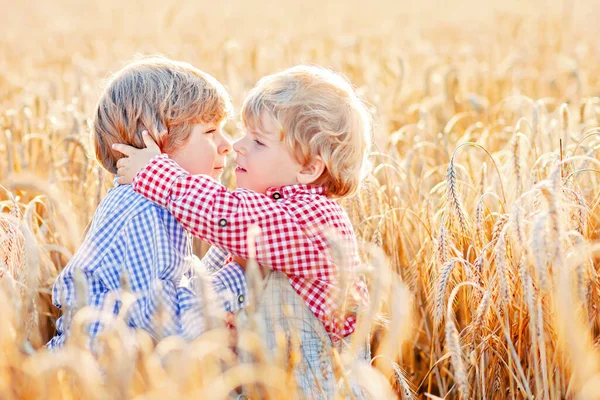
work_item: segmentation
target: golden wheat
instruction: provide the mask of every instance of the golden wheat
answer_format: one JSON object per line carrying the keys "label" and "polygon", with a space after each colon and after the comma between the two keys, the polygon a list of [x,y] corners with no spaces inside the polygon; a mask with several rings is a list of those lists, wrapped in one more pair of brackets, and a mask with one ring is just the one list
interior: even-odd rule
{"label": "golden wheat", "polygon": [[[204,2],[146,2],[145,6],[110,0],[98,4],[61,0],[30,5],[0,1],[5,16],[0,37],[0,302],[0,399],[68,398],[225,398],[244,385],[255,398],[285,398],[298,388],[290,369],[299,362],[298,343],[280,338],[273,360],[265,357],[265,343],[252,327],[233,339],[218,325],[190,345],[174,337],[155,344],[145,332],[128,332],[119,314],[100,340],[106,351],[97,359],[87,349],[81,327],[94,313],[82,303],[74,318],[74,341],[60,354],[49,354],[42,347],[53,334],[58,311],[50,303],[50,290],[56,276],[77,249],[96,208],[113,181],[92,159],[87,130],[104,78],[137,53],[160,53],[190,62],[224,82],[237,106],[259,77],[297,63],[318,63],[342,71],[370,102],[377,121],[372,156],[374,167],[361,192],[343,202],[352,219],[360,242],[373,303],[360,317],[351,355],[370,334],[373,359],[371,365],[354,362],[348,354],[331,354],[341,398],[350,379],[355,379],[372,398],[483,398],[590,399],[600,397],[600,316],[596,308],[600,299],[598,240],[600,236],[600,59],[595,31],[588,22],[598,9],[594,2],[558,7],[559,1],[522,3],[466,1],[464,8],[438,2],[429,9],[382,0],[371,2],[299,2],[280,7],[229,0],[208,5]],[[231,349],[232,339],[257,362],[242,365]],[[249,268],[250,287],[260,291],[259,270]],[[487,15],[487,9],[520,10],[520,14]],[[227,123],[226,132],[238,137],[236,119]],[[223,178],[233,185],[231,166]]]}

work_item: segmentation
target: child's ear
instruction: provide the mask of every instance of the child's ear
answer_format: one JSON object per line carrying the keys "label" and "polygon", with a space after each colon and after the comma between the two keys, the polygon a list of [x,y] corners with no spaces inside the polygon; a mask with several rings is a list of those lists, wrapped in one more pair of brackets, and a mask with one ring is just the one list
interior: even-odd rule
{"label": "child's ear", "polygon": [[325,169],[325,164],[321,157],[316,156],[309,164],[301,168],[297,175],[297,179],[298,183],[308,185],[314,182],[321,176]]}

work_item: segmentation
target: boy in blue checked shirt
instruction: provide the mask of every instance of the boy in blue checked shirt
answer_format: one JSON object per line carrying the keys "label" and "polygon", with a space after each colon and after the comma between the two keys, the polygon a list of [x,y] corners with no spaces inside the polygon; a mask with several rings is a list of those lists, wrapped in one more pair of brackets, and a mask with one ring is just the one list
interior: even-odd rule
{"label": "boy in blue checked shirt", "polygon": [[[243,270],[235,263],[225,264],[220,252],[211,250],[201,262],[192,255],[192,238],[168,211],[135,193],[130,185],[120,185],[115,183],[97,209],[84,242],[58,277],[53,288],[53,304],[63,310],[63,316],[57,320],[57,335],[46,345],[51,349],[61,347],[69,337],[73,316],[79,307],[86,305],[96,308],[98,318],[86,325],[85,330],[94,349],[96,337],[107,327],[103,315],[117,314],[122,306],[120,299],[122,289],[130,290],[137,297],[127,312],[125,320],[129,327],[147,330],[157,341],[169,335],[179,335],[187,339],[196,338],[205,328],[205,318],[219,315],[223,308],[230,312],[243,306],[247,286]],[[92,135],[96,156],[101,165],[112,174],[116,173],[119,153],[111,149],[112,143],[125,143],[142,148],[141,130],[148,129],[158,133],[154,138],[162,150],[192,174],[205,174],[218,181],[222,173],[227,153],[231,151],[231,143],[223,136],[222,125],[230,110],[229,96],[221,84],[212,77],[188,64],[161,58],[147,58],[130,63],[112,78],[98,103]],[[86,298],[77,298],[78,288],[82,279],[86,285]],[[202,304],[200,298],[211,299],[211,293],[217,293],[216,301]],[[122,287],[123,280],[127,282],[127,288]]]}

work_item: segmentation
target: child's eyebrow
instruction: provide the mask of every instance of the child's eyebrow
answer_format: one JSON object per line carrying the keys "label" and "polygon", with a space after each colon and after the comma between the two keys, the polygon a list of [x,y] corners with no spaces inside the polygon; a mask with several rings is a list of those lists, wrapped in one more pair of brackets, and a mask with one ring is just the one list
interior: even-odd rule
{"label": "child's eyebrow", "polygon": [[261,131],[254,129],[252,130],[250,130],[250,135],[251,134],[262,141],[268,141],[273,142],[273,140]]}
{"label": "child's eyebrow", "polygon": [[283,142],[283,134],[280,134],[269,132],[262,131],[259,126],[253,125],[255,126],[246,126],[246,133],[262,141],[265,141],[273,143],[279,143]]}

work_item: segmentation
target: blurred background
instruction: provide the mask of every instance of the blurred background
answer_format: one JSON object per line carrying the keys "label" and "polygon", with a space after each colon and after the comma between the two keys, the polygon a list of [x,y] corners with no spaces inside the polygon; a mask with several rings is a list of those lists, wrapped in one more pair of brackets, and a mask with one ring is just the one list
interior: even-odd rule
{"label": "blurred background", "polygon": [[[380,91],[378,76],[387,63],[393,75],[402,67],[402,80],[421,85],[423,69],[432,63],[486,56],[494,69],[516,53],[525,63],[531,46],[541,35],[540,26],[545,25],[544,34],[553,35],[566,46],[583,35],[591,40],[599,31],[600,3],[593,1],[540,0],[462,1],[427,0],[403,2],[383,0],[361,1],[247,1],[233,0],[211,1],[119,1],[85,2],[73,0],[26,0],[18,3],[1,0],[0,31],[0,107],[6,108],[11,96],[25,88],[27,92],[58,91],[67,97],[74,88],[69,83],[77,74],[79,95],[74,96],[86,111],[91,109],[104,79],[137,54],[158,53],[189,62],[215,76],[226,84],[238,107],[247,91],[261,76],[298,63],[318,63],[344,72],[367,94],[367,98],[376,106],[386,100],[386,106],[377,108],[385,123],[394,116],[384,115],[391,99],[385,98],[389,88]],[[596,49],[596,40],[585,44]],[[572,45],[571,53],[583,50]]]}

